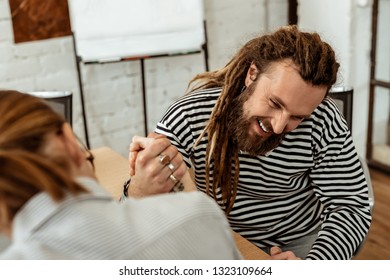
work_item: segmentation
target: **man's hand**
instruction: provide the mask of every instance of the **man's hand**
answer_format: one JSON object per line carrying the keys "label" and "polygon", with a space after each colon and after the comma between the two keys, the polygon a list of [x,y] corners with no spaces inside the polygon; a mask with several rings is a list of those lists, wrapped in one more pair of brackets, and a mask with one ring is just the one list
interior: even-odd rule
{"label": "man's hand", "polygon": [[272,247],[270,251],[271,259],[274,260],[301,260],[299,257],[295,256],[295,254],[291,251],[287,251],[283,252],[279,247],[275,246],[273,247]]}
{"label": "man's hand", "polygon": [[187,168],[182,156],[179,152],[176,147],[175,148],[165,136],[153,135],[147,138],[146,137],[134,136],[129,149],[129,154],[130,174],[132,178],[128,192],[130,196],[136,197],[140,197],[149,195],[169,192],[175,185],[179,181],[188,173]]}

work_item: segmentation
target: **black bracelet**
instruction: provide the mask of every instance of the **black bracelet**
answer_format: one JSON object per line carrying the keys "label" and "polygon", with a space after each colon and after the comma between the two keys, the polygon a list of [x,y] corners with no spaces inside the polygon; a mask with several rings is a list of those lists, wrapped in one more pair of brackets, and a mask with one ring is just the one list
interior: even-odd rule
{"label": "black bracelet", "polygon": [[[128,195],[128,191],[131,180],[131,178],[130,178],[124,182],[123,187],[123,191],[121,196],[120,201],[125,201],[127,199]],[[171,190],[170,192],[180,192],[184,190],[184,186],[182,182],[179,181]]]}
{"label": "black bracelet", "polygon": [[180,180],[179,182],[175,184],[173,188],[172,188],[170,192],[180,192],[184,190],[184,186],[182,182]]}
{"label": "black bracelet", "polygon": [[131,178],[130,178],[124,182],[123,187],[123,191],[121,196],[120,201],[123,201],[127,199],[128,195],[128,191],[131,180]]}

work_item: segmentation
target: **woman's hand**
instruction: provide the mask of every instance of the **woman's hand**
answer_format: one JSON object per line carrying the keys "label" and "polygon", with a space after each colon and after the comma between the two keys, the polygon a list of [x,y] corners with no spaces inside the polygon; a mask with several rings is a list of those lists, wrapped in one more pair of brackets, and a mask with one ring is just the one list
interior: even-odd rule
{"label": "woman's hand", "polygon": [[[155,139],[162,138],[167,138],[163,135],[152,132],[148,136],[148,138],[138,136],[134,136],[130,145],[129,150],[129,158],[130,176],[133,176],[135,173],[135,162],[139,151],[145,149],[141,146],[143,145],[147,145],[146,142],[151,142],[151,140],[147,140],[145,139],[151,138]],[[134,141],[134,137],[138,137],[135,139],[140,139],[144,138],[143,143],[137,142]]]}

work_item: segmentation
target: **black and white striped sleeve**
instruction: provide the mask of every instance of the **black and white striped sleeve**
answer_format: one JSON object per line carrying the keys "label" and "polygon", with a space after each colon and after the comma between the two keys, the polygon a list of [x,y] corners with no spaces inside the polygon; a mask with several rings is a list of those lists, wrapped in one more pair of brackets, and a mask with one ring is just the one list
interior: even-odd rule
{"label": "black and white striped sleeve", "polygon": [[371,221],[371,216],[368,201],[368,186],[352,138],[345,121],[340,115],[336,106],[333,101],[327,101],[316,110],[313,119],[313,143],[314,164],[309,175],[312,181],[314,191],[324,207],[322,215],[323,223],[317,239],[306,259],[350,259],[367,234]]}

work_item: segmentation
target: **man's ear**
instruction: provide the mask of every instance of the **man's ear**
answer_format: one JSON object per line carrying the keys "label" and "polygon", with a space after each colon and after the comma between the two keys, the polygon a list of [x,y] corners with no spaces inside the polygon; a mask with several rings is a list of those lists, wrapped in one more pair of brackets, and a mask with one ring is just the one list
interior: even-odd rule
{"label": "man's ear", "polygon": [[85,159],[85,156],[80,148],[77,138],[75,136],[71,127],[68,123],[64,123],[62,127],[62,138],[64,146],[69,156],[74,162],[77,166],[79,166],[84,163]]}
{"label": "man's ear", "polygon": [[257,79],[258,71],[258,70],[254,63],[251,63],[251,64],[247,72],[246,78],[245,81],[245,86],[248,87],[251,83]]}

